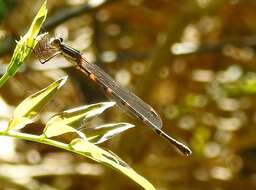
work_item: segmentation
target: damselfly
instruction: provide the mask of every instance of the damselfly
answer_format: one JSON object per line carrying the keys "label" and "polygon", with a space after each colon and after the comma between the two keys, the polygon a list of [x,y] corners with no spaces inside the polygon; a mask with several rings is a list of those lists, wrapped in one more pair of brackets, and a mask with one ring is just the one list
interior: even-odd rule
{"label": "damselfly", "polygon": [[67,59],[73,63],[76,68],[86,75],[93,81],[97,83],[103,89],[105,93],[109,98],[113,100],[123,109],[127,112],[136,117],[142,120],[146,125],[150,127],[159,135],[163,137],[173,144],[177,148],[185,155],[189,155],[193,152],[185,145],[171,137],[161,130],[162,125],[162,121],[160,117],[151,106],[146,103],[134,94],[126,89],[120,86],[120,84],[113,80],[110,75],[103,71],[100,67],[95,64],[88,62],[84,57],[81,52],[69,46],[64,43],[62,38],[54,38],[48,39],[47,37],[43,37],[36,46],[33,51],[38,57],[41,63],[45,63],[54,57],[58,55],[63,55]]}

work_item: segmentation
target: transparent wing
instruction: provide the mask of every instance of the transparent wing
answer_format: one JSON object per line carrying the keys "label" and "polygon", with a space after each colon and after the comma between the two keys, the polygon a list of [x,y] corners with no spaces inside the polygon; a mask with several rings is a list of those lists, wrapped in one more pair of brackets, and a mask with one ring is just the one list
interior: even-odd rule
{"label": "transparent wing", "polygon": [[95,80],[103,87],[106,94],[109,98],[113,100],[121,107],[126,111],[132,115],[139,118],[140,119],[150,127],[160,129],[162,126],[162,120],[152,107],[146,103],[133,93],[124,88],[118,83],[115,81],[105,72],[98,66],[96,64],[90,63],[83,59],[83,62],[79,68],[88,74],[92,74],[95,76]]}

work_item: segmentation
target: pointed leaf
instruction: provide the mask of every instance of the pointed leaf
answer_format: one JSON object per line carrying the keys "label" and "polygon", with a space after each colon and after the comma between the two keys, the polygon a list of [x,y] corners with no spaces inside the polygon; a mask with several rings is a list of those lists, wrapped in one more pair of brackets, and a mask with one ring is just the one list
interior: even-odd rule
{"label": "pointed leaf", "polygon": [[119,134],[130,128],[134,127],[134,125],[127,123],[114,123],[112,124],[108,124],[99,126],[92,129],[90,129],[83,131],[86,135],[88,139],[88,141],[92,143],[97,144],[101,143]]}
{"label": "pointed leaf", "polygon": [[100,114],[107,109],[115,105],[115,102],[101,102],[103,103],[99,103],[83,106],[76,108],[64,111],[60,113],[55,115],[48,121],[46,125],[50,125],[48,124],[54,125],[55,122],[57,122],[59,126],[61,122],[63,126],[66,125],[67,125],[74,128],[78,128],[86,121],[87,121],[93,117],[94,117]]}
{"label": "pointed leaf", "polygon": [[142,187],[147,190],[155,190],[154,186],[144,178],[138,174],[123,161],[119,158],[113,154],[112,154],[85,140],[77,138],[73,140],[70,144],[70,145],[75,151],[96,161],[112,168],[127,176]]}
{"label": "pointed leaf", "polygon": [[36,115],[37,115],[40,110],[45,104],[49,102],[49,100],[56,92],[59,88],[63,86],[67,79],[67,76],[63,77],[62,77],[51,84],[47,87],[32,95],[28,97],[18,105],[14,111],[14,118],[17,117],[21,117],[23,116],[28,118],[32,118]]}
{"label": "pointed leaf", "polygon": [[43,133],[47,138],[51,138],[52,137],[61,135],[67,133],[72,132],[76,133],[82,138],[86,138],[84,134],[83,133],[79,131],[74,128],[64,124],[63,123],[61,119],[59,122],[56,120],[53,122],[47,122],[46,126]]}
{"label": "pointed leaf", "polygon": [[10,121],[8,126],[8,130],[11,129],[15,128],[16,129],[20,129],[24,127],[28,124],[32,123],[33,121],[34,120],[24,117],[18,117],[20,118],[15,118]]}
{"label": "pointed leaf", "polygon": [[47,13],[46,2],[48,1],[45,1],[32,23],[28,32],[18,41],[13,54],[10,64],[9,64],[5,74],[1,77],[0,82],[0,87],[12,76],[16,73],[18,69],[22,64],[31,51],[35,46],[37,42],[35,39],[36,39],[39,32],[43,23],[46,18]]}
{"label": "pointed leaf", "polygon": [[37,35],[40,31],[42,25],[46,18],[47,12],[47,0],[42,4],[42,5],[35,18],[32,23],[30,28],[27,34],[25,35],[36,37]]}
{"label": "pointed leaf", "polygon": [[[49,102],[50,99],[61,86],[66,82],[67,78],[68,77],[63,77],[58,80],[54,82],[50,85],[44,89],[30,96],[23,101],[15,108],[14,113],[13,119],[9,125],[9,129],[11,129],[16,128],[16,129],[20,128],[20,124],[18,127],[17,122],[17,121],[22,120],[19,118],[24,118],[31,119],[31,120],[35,117],[45,104]],[[13,124],[13,123],[15,119],[15,124]]]}
{"label": "pointed leaf", "polygon": [[78,134],[81,138],[85,138],[85,135],[75,128],[79,128],[83,122],[84,122],[93,117],[100,114],[105,110],[110,107],[111,107],[116,103],[112,102],[103,102],[101,103],[93,104],[84,106],[64,111],[55,115],[47,121],[44,131],[45,136],[49,138],[56,136],[57,136],[70,132],[74,132]]}

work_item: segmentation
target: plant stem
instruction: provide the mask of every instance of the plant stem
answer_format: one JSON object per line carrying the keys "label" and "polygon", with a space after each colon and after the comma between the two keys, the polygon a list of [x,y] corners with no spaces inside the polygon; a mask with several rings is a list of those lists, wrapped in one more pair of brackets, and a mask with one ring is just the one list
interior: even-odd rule
{"label": "plant stem", "polygon": [[97,162],[98,162],[97,160],[88,154],[74,150],[69,144],[64,143],[60,142],[50,139],[46,138],[42,135],[36,135],[30,134],[14,131],[7,131],[9,132],[4,131],[0,131],[0,136],[5,136],[18,138],[19,139],[31,141],[40,143],[52,146],[62,149],[72,152],[73,152],[80,155],[85,156]]}
{"label": "plant stem", "polygon": [[67,144],[60,142],[45,138],[41,135],[40,136],[36,135],[29,134],[20,132],[13,131],[9,131],[7,132],[0,132],[0,135],[5,136],[14,137],[20,139],[27,140],[35,142],[37,142],[49,145],[63,149],[73,152],[75,151]]}

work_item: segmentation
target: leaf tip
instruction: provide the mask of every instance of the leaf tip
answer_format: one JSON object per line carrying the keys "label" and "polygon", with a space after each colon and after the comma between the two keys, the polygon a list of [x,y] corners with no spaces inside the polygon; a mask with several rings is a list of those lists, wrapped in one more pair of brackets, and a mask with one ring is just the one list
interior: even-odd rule
{"label": "leaf tip", "polygon": [[58,84],[58,88],[62,87],[66,82],[68,78],[68,76],[64,76],[62,77],[56,81],[59,85]]}
{"label": "leaf tip", "polygon": [[103,104],[104,104],[108,107],[112,107],[117,103],[113,101],[109,101],[111,102],[103,102]]}

